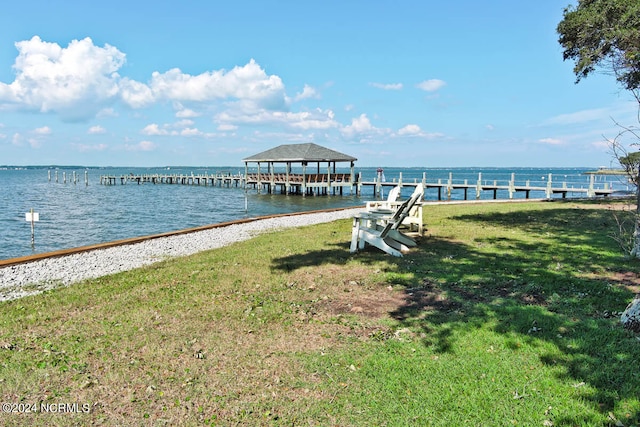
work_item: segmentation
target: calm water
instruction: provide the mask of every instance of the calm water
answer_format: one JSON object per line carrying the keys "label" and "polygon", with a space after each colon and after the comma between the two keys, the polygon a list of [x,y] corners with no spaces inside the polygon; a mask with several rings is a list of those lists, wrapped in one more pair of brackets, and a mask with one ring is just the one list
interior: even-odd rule
{"label": "calm water", "polygon": [[[0,260],[45,252],[194,227],[237,219],[264,215],[360,205],[373,198],[373,187],[364,187],[362,197],[351,195],[311,197],[260,194],[253,190],[246,192],[241,188],[204,186],[136,184],[100,186],[100,175],[149,174],[159,173],[186,174],[214,173],[221,171],[236,173],[245,171],[243,167],[181,168],[162,169],[158,168],[42,168],[0,168]],[[429,183],[439,179],[447,180],[451,171],[455,182],[476,182],[481,171],[483,181],[506,183],[515,172],[517,184],[530,180],[532,185],[545,185],[549,173],[553,173],[554,182],[566,181],[569,186],[588,187],[588,177],[582,174],[586,169],[523,169],[519,168],[483,169],[385,168],[384,174],[387,182],[397,179],[402,171],[404,181],[421,180],[425,172]],[[40,221],[35,224],[35,245],[31,245],[31,228],[24,215],[31,209],[39,214]],[[606,180],[617,189],[625,190],[627,186],[616,177],[598,177],[597,185]],[[363,181],[372,181],[376,175],[376,168],[357,168],[356,173],[361,172]],[[426,199],[437,200],[437,190],[427,190]],[[453,192],[452,198],[463,199],[463,191]],[[492,192],[485,192],[481,198],[492,198]],[[529,197],[544,197],[544,193],[533,194]],[[77,183],[72,182],[74,170],[77,177]],[[508,198],[507,194],[499,194],[499,198]],[[406,188],[403,193],[411,193],[411,188]],[[85,170],[89,184],[85,186]],[[343,168],[337,172],[349,172]],[[67,181],[63,184],[63,172]],[[54,181],[57,170],[58,182]]]}

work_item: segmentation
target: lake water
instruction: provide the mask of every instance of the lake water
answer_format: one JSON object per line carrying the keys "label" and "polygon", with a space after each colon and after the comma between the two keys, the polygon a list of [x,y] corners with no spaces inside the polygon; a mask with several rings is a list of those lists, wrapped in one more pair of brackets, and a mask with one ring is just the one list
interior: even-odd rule
{"label": "lake water", "polygon": [[[364,187],[360,197],[346,190],[344,195],[329,196],[271,195],[235,187],[147,184],[108,185],[100,185],[100,175],[153,174],[212,174],[219,172],[244,173],[244,167],[176,168],[96,168],[72,167],[48,168],[44,167],[0,167],[0,259],[4,259],[183,229],[244,218],[283,213],[362,205],[367,200],[373,199],[373,187]],[[451,172],[455,183],[461,183],[466,179],[475,184],[481,171],[483,181],[505,184],[515,172],[517,184],[529,180],[532,185],[545,186],[548,174],[552,173],[554,182],[567,182],[568,186],[588,188],[590,178],[582,173],[590,169],[470,168],[384,168],[386,182],[397,180],[401,172],[404,181],[420,181],[425,172],[428,182],[448,179]],[[25,214],[32,209],[39,214],[39,222],[35,223],[35,245],[31,244],[31,224],[25,220]],[[628,189],[618,176],[601,177],[596,179],[599,186],[605,181],[617,189],[624,190]],[[374,181],[377,168],[356,168],[356,173],[361,173],[363,181]],[[425,193],[426,200],[437,200],[437,189]],[[453,191],[452,199],[463,199],[463,191]],[[493,198],[492,191],[481,194],[483,199]],[[544,193],[532,193],[530,197],[544,197]],[[500,199],[509,197],[505,192],[497,194]],[[403,195],[411,192],[412,188],[405,188]],[[336,172],[350,172],[347,168]],[[85,186],[85,172],[89,184]],[[72,182],[75,171],[77,182]],[[525,197],[522,192],[515,197]],[[475,196],[470,190],[469,197]]]}

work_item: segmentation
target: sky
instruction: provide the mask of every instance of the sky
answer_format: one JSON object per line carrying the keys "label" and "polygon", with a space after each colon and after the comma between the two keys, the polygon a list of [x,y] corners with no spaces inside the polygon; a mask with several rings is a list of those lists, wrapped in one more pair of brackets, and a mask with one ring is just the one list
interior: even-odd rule
{"label": "sky", "polygon": [[0,165],[167,166],[240,166],[242,159],[282,144],[312,142],[358,158],[356,166],[458,167],[609,167],[614,160],[606,142],[621,130],[616,123],[637,126],[638,105],[629,92],[622,90],[612,76],[598,73],[576,84],[572,61],[563,61],[556,28],[569,1],[460,0],[455,2],[424,0],[223,1],[113,0],[106,2],[33,0],[26,2],[5,2],[0,19]]}

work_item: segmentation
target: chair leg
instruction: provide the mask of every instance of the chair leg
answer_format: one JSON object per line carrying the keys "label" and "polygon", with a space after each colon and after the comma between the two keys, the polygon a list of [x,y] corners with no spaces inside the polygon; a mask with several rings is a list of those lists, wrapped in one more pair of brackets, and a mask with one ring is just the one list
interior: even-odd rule
{"label": "chair leg", "polygon": [[359,238],[360,240],[360,221],[356,218],[354,218],[352,228],[352,236],[350,248],[350,252],[353,253],[357,251],[358,243]]}
{"label": "chair leg", "polygon": [[394,240],[405,246],[410,247],[412,247],[417,246],[416,242],[411,238],[407,236],[401,232],[397,230],[390,230],[388,234],[389,237]]}
{"label": "chair leg", "polygon": [[400,243],[390,238],[382,238],[378,235],[373,234],[365,230],[361,230],[360,242],[362,246],[361,245],[361,249],[364,248],[365,242],[393,256],[402,257],[402,250],[407,250],[408,248]]}

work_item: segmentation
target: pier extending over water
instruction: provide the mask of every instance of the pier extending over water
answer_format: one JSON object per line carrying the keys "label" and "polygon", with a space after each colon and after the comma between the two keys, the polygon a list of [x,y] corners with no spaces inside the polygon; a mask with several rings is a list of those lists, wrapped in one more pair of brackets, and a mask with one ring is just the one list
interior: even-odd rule
{"label": "pier extending over water", "polygon": [[483,192],[488,191],[492,192],[493,199],[498,199],[498,191],[507,191],[509,199],[513,199],[516,193],[525,193],[525,198],[529,198],[532,192],[543,192],[546,198],[551,199],[554,195],[559,194],[564,198],[569,194],[580,194],[590,198],[601,196],[608,196],[616,192],[608,182],[596,185],[594,175],[589,175],[589,183],[585,186],[568,185],[567,181],[554,181],[553,174],[549,173],[544,185],[531,184],[531,180],[517,181],[515,173],[511,173],[509,181],[489,180],[482,180],[482,173],[478,173],[478,178],[474,183],[466,179],[459,181],[454,180],[452,171],[447,179],[438,178],[436,181],[428,182],[426,171],[419,182],[415,177],[413,181],[403,182],[402,172],[397,180],[384,181],[378,176],[375,180],[366,182],[358,181],[359,193],[361,195],[361,187],[366,186],[374,187],[374,196],[380,196],[384,187],[424,185],[425,192],[430,189],[436,189],[438,194],[438,200],[451,200],[453,191],[458,190],[463,191],[464,200],[468,200],[470,191],[475,199],[480,199]]}
{"label": "pier extending over water", "polygon": [[358,196],[368,193],[367,188],[371,188],[372,197],[382,197],[385,188],[397,186],[405,187],[424,186],[425,194],[430,190],[437,190],[437,200],[451,200],[453,192],[462,192],[463,199],[480,199],[483,192],[490,192],[493,199],[497,199],[499,192],[505,193],[509,199],[514,198],[517,193],[523,193],[525,198],[529,198],[534,193],[540,193],[550,200],[555,194],[565,198],[570,194],[576,194],[590,198],[601,196],[606,197],[616,192],[610,183],[606,182],[596,184],[595,175],[588,173],[588,184],[578,186],[574,183],[569,184],[565,181],[555,180],[552,172],[543,178],[543,184],[529,180],[517,180],[516,173],[511,173],[509,180],[484,180],[480,172],[476,181],[465,179],[456,181],[451,171],[447,179],[440,178],[429,181],[425,171],[420,178],[404,179],[401,172],[398,177],[385,180],[379,174],[375,179],[364,181],[360,172],[355,178],[348,173],[302,174],[284,173],[248,173],[182,174],[154,174],[102,175],[99,180],[101,185],[130,184],[169,184],[236,187],[246,189],[252,188],[258,192],[310,195],[342,194],[346,188],[351,195],[355,191]]}
{"label": "pier extending over water", "polygon": [[245,180],[243,174],[226,174],[222,173],[212,174],[140,174],[132,174],[118,176],[114,175],[102,175],[100,178],[100,184],[105,185],[115,185],[119,181],[121,185],[132,183],[140,185],[145,183],[158,184],[168,184],[226,186],[229,187],[233,186],[238,187],[244,185]]}

